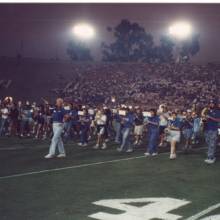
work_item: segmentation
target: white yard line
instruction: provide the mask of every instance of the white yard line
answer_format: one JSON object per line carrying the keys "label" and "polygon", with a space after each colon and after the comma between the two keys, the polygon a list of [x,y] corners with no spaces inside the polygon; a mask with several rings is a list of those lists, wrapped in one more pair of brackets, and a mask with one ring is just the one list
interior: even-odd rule
{"label": "white yard line", "polygon": [[220,207],[220,203],[217,204],[212,206],[211,206],[208,208],[204,210],[199,213],[188,218],[185,220],[196,220],[203,216],[207,215],[207,214],[216,209]]}
{"label": "white yard line", "polygon": [[[133,157],[118,159],[106,161],[97,162],[93,163],[83,164],[71,166],[59,168],[43,170],[39,171],[28,172],[24,173],[17,174],[5,176],[0,177],[0,181],[1,180],[12,178],[27,176],[38,174],[45,173],[50,173],[65,170],[71,169],[75,169],[80,168],[93,166],[100,165],[104,164],[115,163],[123,161],[135,160],[136,159],[144,158],[147,156],[135,156],[137,157]],[[196,150],[200,150],[205,148],[203,147],[201,148],[193,149]],[[163,153],[159,153],[162,154],[169,154],[169,152],[165,152]]]}
{"label": "white yard line", "polygon": [[146,157],[144,156],[137,156],[139,157],[134,157],[119,159],[107,161],[98,162],[86,164],[76,165],[67,167],[51,169],[38,171],[29,172],[25,173],[17,174],[6,176],[4,176],[0,177],[0,180],[12,178],[26,176],[37,174],[45,173],[49,173],[59,171],[71,169],[73,169],[87,167],[98,165],[106,164],[110,163],[114,163],[124,161],[132,160]]}

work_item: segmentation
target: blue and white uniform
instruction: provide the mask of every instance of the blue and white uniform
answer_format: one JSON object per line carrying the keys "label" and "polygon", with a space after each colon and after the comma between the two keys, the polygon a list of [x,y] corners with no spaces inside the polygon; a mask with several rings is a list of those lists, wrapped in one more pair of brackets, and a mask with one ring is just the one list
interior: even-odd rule
{"label": "blue and white uniform", "polygon": [[182,124],[181,119],[177,117],[175,120],[169,120],[168,125],[169,126],[177,128],[175,129],[177,130],[171,129],[170,128],[169,133],[167,141],[170,142],[174,141],[179,142],[180,142],[181,135],[181,131],[180,131]]}

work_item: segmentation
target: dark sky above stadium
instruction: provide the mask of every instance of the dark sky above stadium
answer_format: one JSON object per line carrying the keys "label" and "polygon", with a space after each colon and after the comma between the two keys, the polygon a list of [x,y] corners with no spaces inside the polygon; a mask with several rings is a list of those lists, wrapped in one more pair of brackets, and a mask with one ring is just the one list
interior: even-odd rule
{"label": "dark sky above stadium", "polygon": [[178,20],[188,20],[193,26],[194,31],[199,32],[200,36],[201,50],[194,60],[198,62],[216,61],[220,61],[220,45],[219,41],[220,31],[220,4],[127,4],[93,4],[88,4],[0,4],[0,55],[9,56],[14,56],[22,48],[23,55],[27,57],[50,58],[54,58],[57,54],[60,59],[68,59],[66,52],[67,44],[73,36],[71,31],[74,24],[83,21],[94,25],[97,31],[96,38],[88,43],[92,50],[92,52],[98,60],[100,57],[100,45],[102,41],[110,42],[113,38],[106,30],[106,26],[115,26],[121,19],[126,18],[133,22],[137,22],[145,27],[146,31],[152,33],[157,43],[160,36],[167,31],[169,25]]}

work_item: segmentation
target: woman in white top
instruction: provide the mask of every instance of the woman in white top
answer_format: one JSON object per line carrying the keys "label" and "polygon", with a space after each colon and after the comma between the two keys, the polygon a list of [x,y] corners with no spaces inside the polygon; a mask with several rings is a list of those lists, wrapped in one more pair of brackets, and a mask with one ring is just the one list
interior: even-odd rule
{"label": "woman in white top", "polygon": [[166,129],[168,125],[168,121],[169,115],[167,111],[167,107],[163,105],[161,105],[158,111],[158,114],[160,118],[159,127],[160,143],[159,145],[160,147],[163,146],[165,139],[165,129]]}
{"label": "woman in white top", "polygon": [[0,136],[4,136],[3,135],[6,131],[6,126],[8,118],[9,112],[8,107],[7,109],[6,104],[3,104],[3,108],[2,106],[0,114],[1,115],[0,126]]}
{"label": "woman in white top", "polygon": [[106,149],[107,147],[106,142],[105,144],[104,136],[106,127],[107,117],[104,113],[104,111],[105,110],[102,109],[98,110],[95,116],[95,120],[94,121],[97,127],[97,142],[95,146],[94,145],[94,149],[98,149],[100,145],[102,145],[101,149]]}

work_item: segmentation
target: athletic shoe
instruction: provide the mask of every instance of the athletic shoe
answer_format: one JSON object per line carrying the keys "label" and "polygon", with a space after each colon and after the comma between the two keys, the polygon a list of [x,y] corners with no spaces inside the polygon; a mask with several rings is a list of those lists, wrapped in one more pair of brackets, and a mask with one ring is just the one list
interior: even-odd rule
{"label": "athletic shoe", "polygon": [[176,154],[170,154],[170,160],[172,160],[176,159]]}
{"label": "athletic shoe", "polygon": [[216,159],[216,158],[211,159],[207,158],[204,162],[208,164],[212,164],[215,163]]}
{"label": "athletic shoe", "polygon": [[152,156],[157,156],[158,155],[157,151],[156,153],[153,153]]}
{"label": "athletic shoe", "polygon": [[99,145],[97,144],[92,148],[94,149],[98,149],[99,147]]}
{"label": "athletic shoe", "polygon": [[117,149],[118,152],[122,152],[124,150],[120,147],[118,148]]}
{"label": "athletic shoe", "polygon": [[143,154],[147,157],[152,155],[148,152],[147,152]]}
{"label": "athletic shoe", "polygon": [[54,155],[48,154],[43,158],[48,159],[54,158]]}
{"label": "athletic shoe", "polygon": [[84,147],[89,146],[87,145],[89,144],[85,143],[81,145]]}
{"label": "athletic shoe", "polygon": [[132,153],[133,151],[133,149],[129,149],[125,152],[128,153]]}
{"label": "athletic shoe", "polygon": [[82,146],[83,144],[82,143],[78,143],[78,146]]}
{"label": "athletic shoe", "polygon": [[103,150],[107,148],[106,142],[105,144],[104,142],[101,148]]}
{"label": "athletic shoe", "polygon": [[58,155],[57,154],[57,158],[65,158],[66,156],[67,155],[62,153]]}

